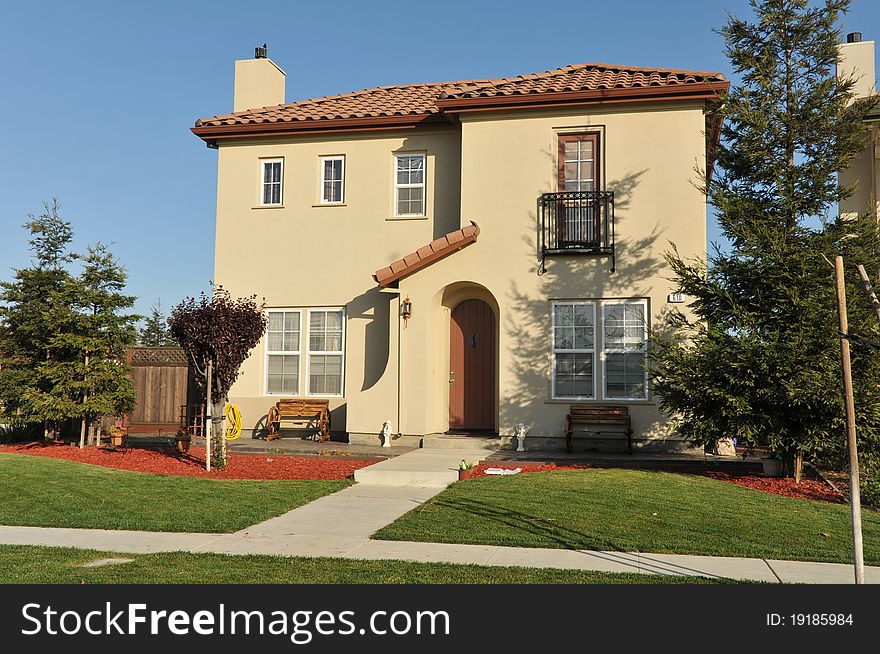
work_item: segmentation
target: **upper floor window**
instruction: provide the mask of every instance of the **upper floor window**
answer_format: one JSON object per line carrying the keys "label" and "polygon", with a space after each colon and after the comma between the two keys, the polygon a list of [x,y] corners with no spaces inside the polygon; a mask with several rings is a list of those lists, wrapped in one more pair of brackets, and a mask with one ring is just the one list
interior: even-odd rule
{"label": "upper floor window", "polygon": [[558,167],[558,183],[560,192],[570,192],[593,191],[599,188],[597,181],[598,171],[598,134],[592,133],[583,134],[559,135]]}
{"label": "upper floor window", "polygon": [[344,200],[344,178],[345,160],[343,156],[327,156],[321,158],[321,204],[341,204]]}
{"label": "upper floor window", "polygon": [[396,154],[395,159],[395,170],[394,203],[396,216],[425,216],[425,168],[426,156],[422,154]]}
{"label": "upper floor window", "polygon": [[283,159],[265,159],[261,161],[261,205],[282,205]]}

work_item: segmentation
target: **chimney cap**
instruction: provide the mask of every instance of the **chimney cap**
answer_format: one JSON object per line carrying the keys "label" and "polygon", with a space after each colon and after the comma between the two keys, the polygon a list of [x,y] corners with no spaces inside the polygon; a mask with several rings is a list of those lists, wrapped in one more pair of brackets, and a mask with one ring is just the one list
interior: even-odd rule
{"label": "chimney cap", "polygon": [[856,43],[861,42],[862,38],[862,32],[853,32],[846,35],[846,43]]}
{"label": "chimney cap", "polygon": [[268,51],[266,42],[262,46],[258,46],[255,48],[255,52],[254,59],[264,59],[268,57]]}

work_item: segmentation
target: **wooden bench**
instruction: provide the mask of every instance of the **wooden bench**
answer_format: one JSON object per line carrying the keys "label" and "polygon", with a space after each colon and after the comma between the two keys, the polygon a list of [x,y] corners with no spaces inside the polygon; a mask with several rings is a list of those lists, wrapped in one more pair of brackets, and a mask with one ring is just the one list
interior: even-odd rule
{"label": "wooden bench", "polygon": [[294,421],[305,422],[304,428],[316,429],[318,433],[318,441],[329,441],[331,428],[329,406],[329,400],[299,398],[281,399],[269,409],[267,420],[268,432],[267,440],[274,440],[280,437],[281,422]]}
{"label": "wooden bench", "polygon": [[573,450],[572,438],[574,433],[597,434],[595,435],[608,434],[626,434],[628,451],[632,455],[632,437],[633,433],[629,411],[626,406],[612,405],[572,404],[569,413],[566,417],[565,424],[566,449],[570,454]]}

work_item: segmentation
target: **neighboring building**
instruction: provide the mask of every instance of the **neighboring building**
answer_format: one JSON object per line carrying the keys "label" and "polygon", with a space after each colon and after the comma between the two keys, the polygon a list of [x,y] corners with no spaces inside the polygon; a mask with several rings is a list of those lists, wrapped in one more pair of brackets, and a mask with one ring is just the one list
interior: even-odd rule
{"label": "neighboring building", "polygon": [[329,397],[333,428],[355,441],[377,443],[385,420],[405,443],[454,430],[510,436],[516,423],[530,424],[528,447],[561,447],[565,416],[572,401],[629,405],[637,446],[670,449],[683,445],[666,428],[644,371],[646,331],[667,308],[674,290],[663,255],[673,241],[685,257],[706,256],[706,201],[695,168],[712,170],[711,152],[719,134],[718,98],[729,86],[720,73],[588,63],[513,78],[388,86],[285,104],[285,73],[259,50],[256,59],[236,62],[234,113],[201,119],[192,131],[219,153],[215,280],[235,295],[264,297],[270,322],[267,336],[244,365],[229,399],[241,408],[245,426],[259,431],[271,404],[284,395]]}
{"label": "neighboring building", "polygon": [[[865,150],[848,169],[839,173],[839,180],[842,186],[856,183],[857,187],[853,195],[840,203],[839,210],[841,215],[850,215],[880,210],[878,191],[880,185],[880,110],[875,110],[862,118],[872,137]],[[851,75],[855,81],[854,91],[857,98],[867,98],[877,94],[877,80],[875,66],[875,41],[862,41],[860,32],[847,34],[847,42],[839,46],[840,58],[838,65],[838,75],[842,77]]]}

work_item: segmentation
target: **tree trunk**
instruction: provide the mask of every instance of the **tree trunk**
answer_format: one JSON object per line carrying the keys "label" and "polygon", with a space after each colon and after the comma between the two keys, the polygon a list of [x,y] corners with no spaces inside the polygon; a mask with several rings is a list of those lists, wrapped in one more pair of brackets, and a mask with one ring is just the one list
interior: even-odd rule
{"label": "tree trunk", "polygon": [[220,459],[225,465],[226,459],[226,441],[223,426],[224,411],[226,402],[225,398],[218,402],[212,403],[212,410],[213,432],[216,443],[215,447],[219,449],[220,453]]}
{"label": "tree trunk", "polygon": [[802,478],[803,462],[803,453],[799,450],[794,451],[788,451],[783,454],[782,467],[782,477],[787,478],[794,478],[796,483],[800,483]]}

